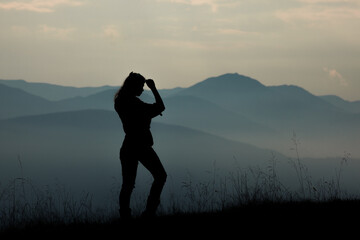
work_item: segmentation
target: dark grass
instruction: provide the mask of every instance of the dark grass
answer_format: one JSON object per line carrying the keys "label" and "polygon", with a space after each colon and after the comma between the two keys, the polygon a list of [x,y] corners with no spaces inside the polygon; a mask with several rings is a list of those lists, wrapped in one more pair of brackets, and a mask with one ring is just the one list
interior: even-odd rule
{"label": "dark grass", "polygon": [[279,235],[291,231],[289,238],[294,238],[298,235],[308,233],[310,238],[314,233],[326,235],[337,234],[346,235],[360,227],[360,199],[350,199],[348,200],[334,200],[322,202],[307,201],[267,202],[255,202],[244,205],[231,207],[219,211],[190,213],[181,212],[169,215],[163,215],[150,219],[143,219],[139,217],[125,221],[115,217],[104,221],[86,221],[67,223],[51,223],[33,222],[18,226],[5,229],[0,233],[1,239],[8,237],[26,237],[33,236],[64,237],[68,236],[91,237],[122,236],[122,239],[129,239],[146,236],[173,237],[190,237],[195,235],[204,236],[236,234],[240,235],[249,234],[253,236]]}

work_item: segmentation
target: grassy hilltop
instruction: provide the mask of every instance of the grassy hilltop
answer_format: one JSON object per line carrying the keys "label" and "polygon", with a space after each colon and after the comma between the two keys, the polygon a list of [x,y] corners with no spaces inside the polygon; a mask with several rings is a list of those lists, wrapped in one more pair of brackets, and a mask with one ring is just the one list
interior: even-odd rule
{"label": "grassy hilltop", "polygon": [[83,237],[100,236],[104,237],[109,236],[123,236],[133,237],[152,236],[167,237],[172,236],[177,237],[184,236],[211,236],[215,235],[230,236],[253,234],[257,236],[269,236],[273,234],[281,236],[290,231],[294,234],[299,235],[316,234],[323,231],[323,237],[330,233],[337,233],[342,232],[346,235],[345,229],[351,232],[357,224],[356,218],[360,212],[360,200],[336,200],[324,202],[309,202],[311,201],[274,203],[275,202],[251,203],[246,205],[229,208],[220,211],[197,213],[179,213],[159,216],[153,219],[147,219],[135,218],[129,221],[122,221],[116,218],[105,220],[86,221],[67,223],[62,222],[54,223],[47,223],[37,222],[29,223],[23,226],[13,227],[4,230],[1,235],[11,237],[24,236],[52,236],[56,237],[65,236],[79,236]]}

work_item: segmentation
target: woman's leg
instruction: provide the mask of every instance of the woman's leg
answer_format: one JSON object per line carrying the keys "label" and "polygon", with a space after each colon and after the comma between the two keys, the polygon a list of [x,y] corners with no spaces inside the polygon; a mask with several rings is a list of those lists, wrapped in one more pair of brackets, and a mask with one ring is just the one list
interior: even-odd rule
{"label": "woman's leg", "polygon": [[148,215],[155,215],[158,206],[160,202],[160,196],[164,185],[166,181],[167,175],[165,170],[158,156],[151,146],[142,152],[142,156],[139,160],[144,166],[145,168],[149,170],[152,175],[154,179],[153,183],[150,190],[150,193],[147,200],[147,204],[145,212]]}
{"label": "woman's leg", "polygon": [[122,186],[119,197],[120,212],[120,216],[123,218],[130,218],[131,216],[130,200],[132,192],[134,188],[137,171],[138,162],[131,149],[121,148],[120,155],[121,164],[122,168],[122,177],[123,179]]}

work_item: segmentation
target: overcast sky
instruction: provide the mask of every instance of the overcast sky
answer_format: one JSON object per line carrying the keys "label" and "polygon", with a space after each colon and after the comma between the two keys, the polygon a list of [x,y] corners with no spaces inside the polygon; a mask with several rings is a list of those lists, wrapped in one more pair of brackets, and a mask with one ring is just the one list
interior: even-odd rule
{"label": "overcast sky", "polygon": [[212,76],[235,72],[252,77],[267,85],[296,84],[317,95],[335,94],[347,100],[360,100],[360,0],[126,0],[0,0],[0,79],[22,79],[33,82],[45,82],[64,85],[83,86],[120,85],[130,71],[141,72],[145,77],[154,79],[159,88],[187,87]]}

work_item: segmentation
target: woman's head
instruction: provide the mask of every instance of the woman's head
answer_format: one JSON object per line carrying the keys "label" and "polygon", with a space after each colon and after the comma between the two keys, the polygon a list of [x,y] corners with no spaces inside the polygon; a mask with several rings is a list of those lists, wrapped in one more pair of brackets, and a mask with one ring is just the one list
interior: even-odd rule
{"label": "woman's head", "polygon": [[137,73],[131,72],[127,78],[125,80],[122,86],[117,93],[116,92],[115,99],[121,92],[121,94],[125,94],[131,96],[139,96],[142,94],[144,85],[146,80],[141,74]]}

